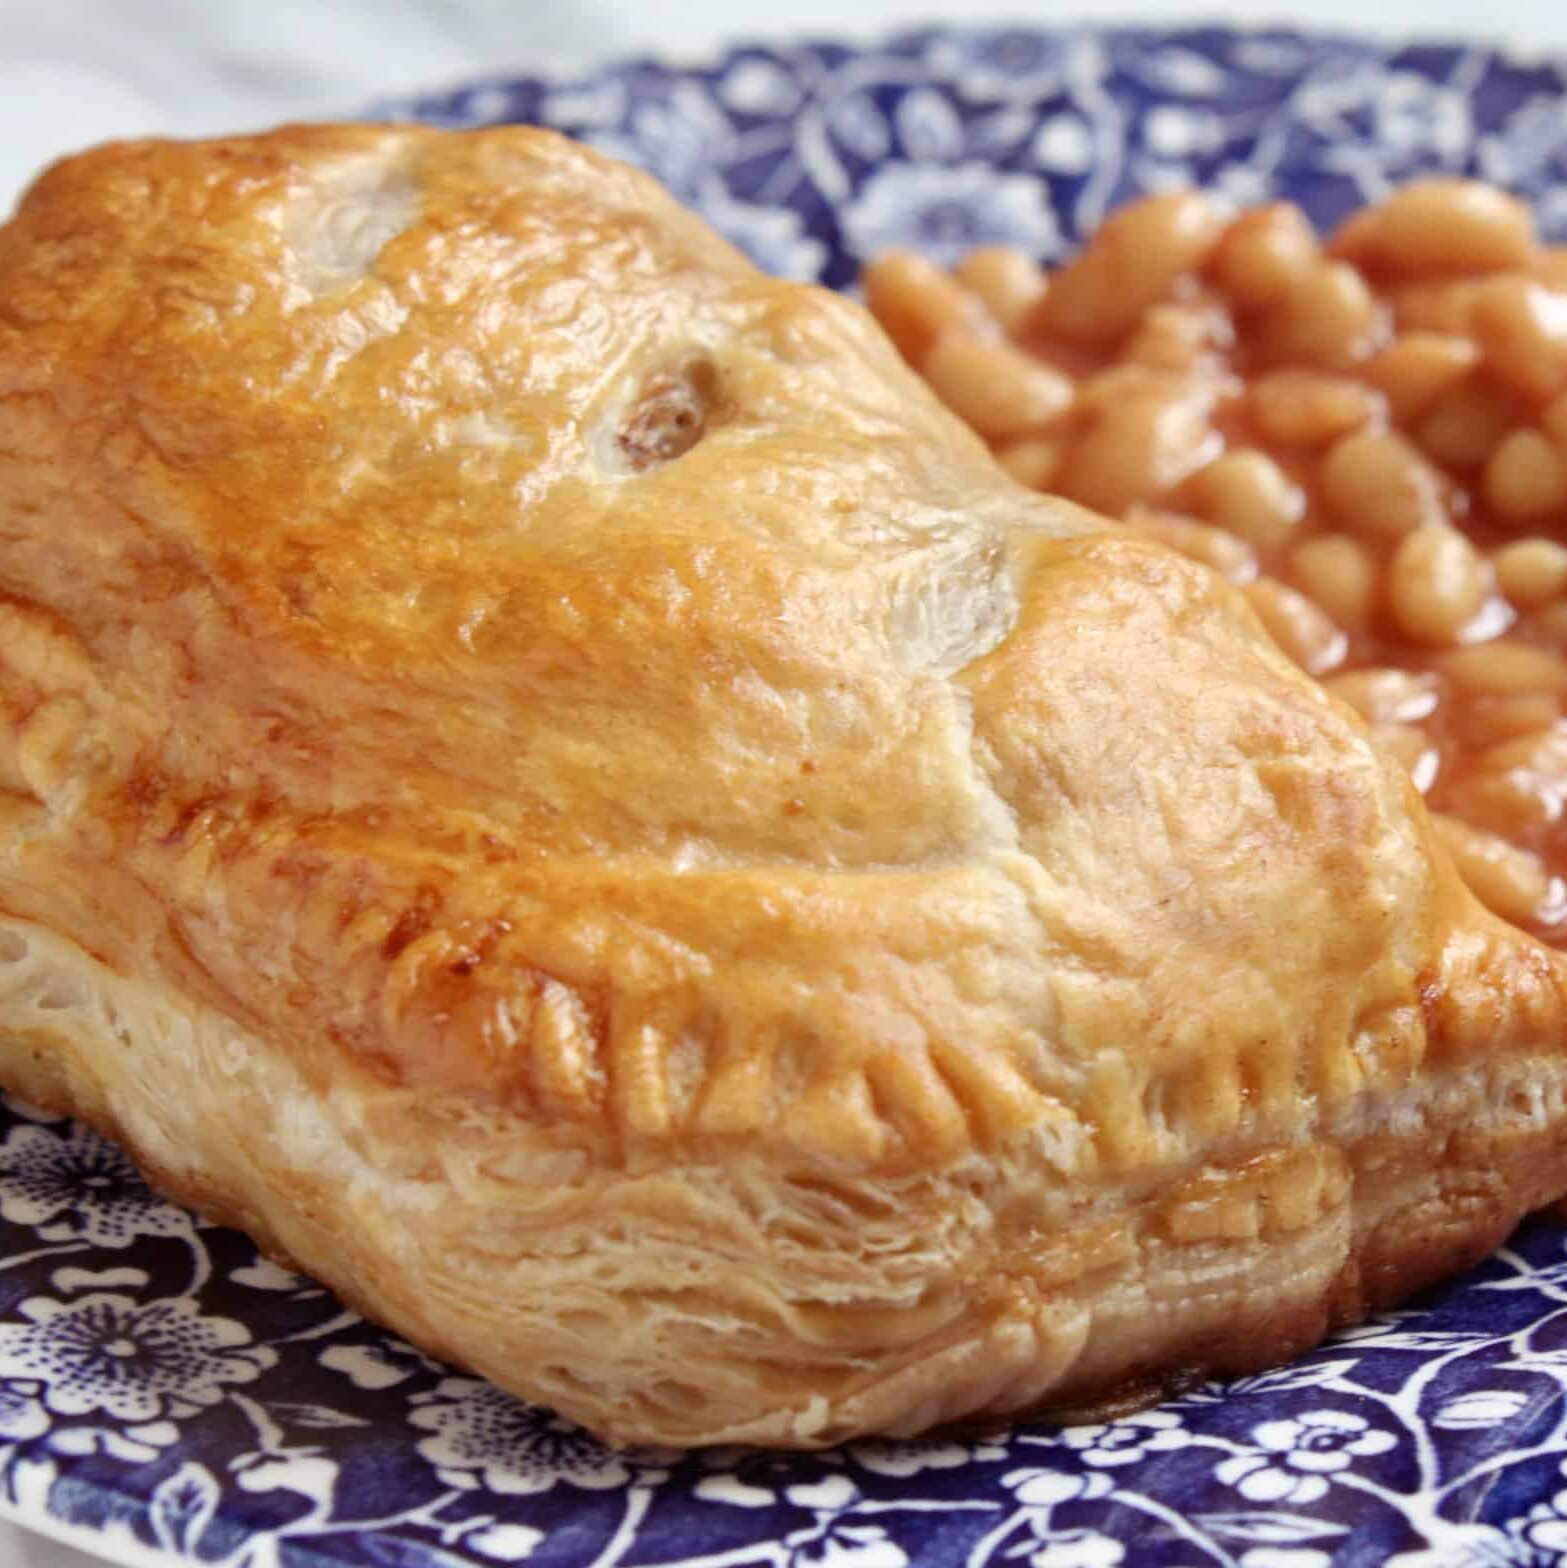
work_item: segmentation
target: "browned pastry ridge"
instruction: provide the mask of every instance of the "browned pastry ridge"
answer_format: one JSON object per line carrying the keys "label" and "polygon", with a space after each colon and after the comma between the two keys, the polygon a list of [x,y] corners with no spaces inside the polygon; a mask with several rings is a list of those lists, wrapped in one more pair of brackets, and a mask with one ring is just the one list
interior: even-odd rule
{"label": "browned pastry ridge", "polygon": [[167,1193],[240,1226],[417,1343],[622,1440],[810,1445],[1032,1409],[1175,1368],[1253,1369],[1485,1253],[1525,1211],[1567,1190],[1567,1028],[1561,961],[1475,904],[1450,869],[1411,785],[1350,712],[1292,667],[1217,575],[1012,483],[846,299],[766,279],[646,178],[548,134],[335,127],[208,143],[111,146],[46,173],[0,238],[0,1082],[121,1138]]}

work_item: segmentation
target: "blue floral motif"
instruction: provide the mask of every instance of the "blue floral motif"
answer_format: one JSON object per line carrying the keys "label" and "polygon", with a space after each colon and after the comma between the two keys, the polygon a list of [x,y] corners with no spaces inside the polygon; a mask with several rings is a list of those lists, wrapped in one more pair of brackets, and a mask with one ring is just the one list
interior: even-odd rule
{"label": "blue floral motif", "polygon": [[95,1293],[68,1302],[41,1296],[23,1300],[16,1309],[17,1321],[0,1323],[0,1381],[37,1380],[43,1387],[44,1407],[59,1415],[78,1415],[99,1412],[123,1422],[151,1422],[165,1415],[185,1416],[222,1398],[224,1385],[251,1381],[276,1361],[275,1351],[253,1345],[250,1331],[234,1320],[204,1316],[190,1296],[140,1302],[117,1294]]}
{"label": "blue floral motif", "polygon": [[429,1435],[417,1442],[416,1449],[447,1485],[464,1490],[482,1489],[500,1496],[535,1494],[564,1483],[588,1490],[617,1489],[631,1482],[637,1468],[587,1436],[581,1429],[541,1409],[523,1404],[489,1384],[471,1379],[447,1378],[431,1394],[415,1395],[408,1423]]}
{"label": "blue floral motif", "polygon": [[775,275],[798,281],[813,281],[822,266],[825,250],[821,241],[803,231],[801,216],[790,210],[758,205],[736,200],[719,181],[705,182],[693,203],[714,228],[761,267]]}
{"label": "blue floral motif", "polygon": [[938,34],[930,40],[924,55],[932,79],[951,85],[951,89],[969,101],[1010,100],[1036,102],[1061,90],[1072,44],[1065,35],[1013,28]]}
{"label": "blue floral motif", "polygon": [[1511,112],[1494,132],[1479,139],[1478,164],[1486,178],[1509,187],[1530,187],[1567,176],[1567,105],[1559,91],[1531,96]]}
{"label": "blue floral motif", "polygon": [[1060,251],[1060,231],[1037,179],[1022,174],[999,175],[987,165],[972,162],[955,168],[916,162],[892,162],[869,177],[853,202],[845,207],[842,220],[844,243],[851,254],[863,260],[893,248],[915,249],[949,265],[975,247],[1012,245],[1049,259]]}
{"label": "blue floral motif", "polygon": [[812,1520],[789,1533],[782,1542],[784,1562],[791,1568],[905,1568],[910,1560],[902,1547],[890,1537],[886,1528],[863,1519],[858,1491],[850,1480],[841,1475],[831,1475],[819,1481],[795,1484],[784,1492],[789,1503],[810,1509]]}
{"label": "blue floral motif", "polygon": [[35,1229],[40,1237],[52,1241],[76,1239],[97,1248],[124,1248],[141,1236],[178,1236],[189,1231],[190,1217],[159,1200],[145,1184],[129,1157],[82,1126],[71,1126],[62,1137],[40,1126],[26,1123],[13,1126],[0,1148],[0,1217]]}
{"label": "blue floral motif", "polygon": [[1388,1431],[1371,1427],[1363,1417],[1329,1409],[1305,1410],[1297,1416],[1262,1422],[1251,1431],[1261,1453],[1236,1455],[1220,1463],[1214,1471],[1215,1479],[1234,1487],[1250,1501],[1308,1503],[1317,1501],[1327,1495],[1330,1475],[1350,1468],[1354,1458],[1381,1454],[1394,1447],[1397,1439]]}
{"label": "blue floral motif", "polygon": [[[612,1452],[566,1422],[456,1373],[345,1311],[322,1288],[259,1257],[252,1244],[154,1199],[127,1159],[83,1127],[0,1101],[0,1507],[23,1519],[51,1515],[98,1534],[106,1550],[235,1568],[459,1568],[534,1560],[543,1568],[1017,1568],[1544,1568],[1567,1560],[1567,1228],[1539,1219],[1473,1274],[1279,1369],[1186,1390],[1157,1409],[1089,1424],[853,1444],[824,1454]],[[648,168],[770,271],[848,287],[870,253],[905,244],[947,261],[975,244],[1020,244],[1045,260],[1062,256],[1118,201],[1188,179],[1244,203],[1288,195],[1324,226],[1419,170],[1475,171],[1530,196],[1547,238],[1567,238],[1567,70],[1459,46],[1405,48],[1283,31],[1014,29],[910,33],[865,50],[827,44],[739,50],[698,69],[642,60],[590,72],[487,81],[383,110],[459,127],[516,120],[550,124]]]}
{"label": "blue floral motif", "polygon": [[1179,1417],[1165,1411],[1154,1410],[1133,1414],[1115,1422],[1068,1427],[1062,1430],[1061,1437],[1068,1448],[1075,1451],[1083,1464],[1092,1468],[1117,1468],[1142,1461],[1147,1455],[1185,1446],[1186,1439]]}

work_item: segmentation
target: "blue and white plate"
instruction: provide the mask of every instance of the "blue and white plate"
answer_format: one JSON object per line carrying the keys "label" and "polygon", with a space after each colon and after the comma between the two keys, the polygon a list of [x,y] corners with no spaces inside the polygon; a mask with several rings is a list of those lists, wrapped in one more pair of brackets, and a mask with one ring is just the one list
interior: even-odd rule
{"label": "blue and white plate", "polygon": [[[436,1364],[345,1311],[324,1291],[259,1259],[247,1240],[157,1201],[125,1158],[79,1125],[0,1105],[0,1512],[81,1539],[125,1564],[223,1564],[230,1568],[458,1568],[525,1561],[540,1568],[1156,1568],[1325,1568],[1329,1564],[1550,1565],[1567,1558],[1567,1230],[1538,1220],[1477,1272],[1276,1372],[1190,1392],[1159,1409],[1103,1425],[911,1443],[864,1443],[821,1456],[612,1454],[566,1423]],[[520,119],[553,125],[649,168],[769,269],[848,286],[861,259],[894,244],[950,259],[978,243],[1013,243],[1051,260],[1131,194],[1193,179],[1240,202],[1287,194],[1324,224],[1422,170],[1474,171],[1531,196],[1546,234],[1567,235],[1567,68],[1458,47],[1390,48],[1346,39],[1202,29],[1173,33],[1000,31],[914,33],[869,50],[825,44],[740,49],[701,69],[633,61],[570,77],[501,79],[382,110],[458,126]]]}

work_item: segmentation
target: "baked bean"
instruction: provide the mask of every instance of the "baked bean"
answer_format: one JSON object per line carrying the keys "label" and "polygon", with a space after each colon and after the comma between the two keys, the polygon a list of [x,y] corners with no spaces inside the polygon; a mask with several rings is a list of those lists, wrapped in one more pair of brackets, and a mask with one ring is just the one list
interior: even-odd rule
{"label": "baked bean", "polygon": [[917,365],[938,337],[953,329],[981,330],[985,314],[978,300],[928,260],[912,253],[894,251],[875,259],[863,270],[862,281],[868,307],[905,358]]}
{"label": "baked bean", "polygon": [[1252,549],[1242,540],[1220,528],[1214,527],[1182,514],[1133,505],[1127,512],[1126,525],[1142,537],[1152,539],[1219,572],[1231,581],[1244,584],[1257,576],[1257,561]]}
{"label": "baked bean", "polygon": [[1257,350],[1265,362],[1313,365],[1338,370],[1368,356],[1386,334],[1387,316],[1360,274],[1349,263],[1322,261],[1313,266],[1291,285],[1274,310],[1262,321],[1257,334]]}
{"label": "baked bean", "polygon": [[1199,515],[1217,524],[1263,553],[1272,553],[1282,547],[1305,514],[1305,495],[1271,456],[1252,448],[1237,448],[1224,454],[1194,474],[1185,487],[1189,502]]}
{"label": "baked bean", "polygon": [[1464,716],[1465,737],[1471,746],[1484,746],[1534,733],[1551,726],[1561,715],[1561,702],[1548,693],[1526,693],[1517,695],[1474,700],[1468,706]]}
{"label": "baked bean", "polygon": [[1484,472],[1484,494],[1488,505],[1500,516],[1513,522],[1532,521],[1560,512],[1567,503],[1567,456],[1538,430],[1520,427],[1506,436],[1491,454]]}
{"label": "baked bean", "polygon": [[1077,395],[1077,410],[1086,416],[1112,413],[1133,401],[1146,400],[1187,403],[1208,412],[1214,404],[1214,389],[1202,381],[1159,368],[1127,363],[1118,363],[1080,380]]}
{"label": "baked bean", "polygon": [[1395,668],[1377,668],[1373,667],[1335,675],[1323,682],[1327,689],[1350,706],[1368,722],[1410,724],[1429,718],[1437,709],[1439,702],[1439,677],[1429,673],[1417,673]]}
{"label": "baked bean", "polygon": [[1489,282],[1477,292],[1472,314],[1473,329],[1487,368],[1501,383],[1525,397],[1543,401],[1567,386],[1567,299],[1524,277],[1502,277]]}
{"label": "baked bean", "polygon": [[1552,724],[1542,729],[1512,737],[1473,751],[1466,760],[1466,770],[1451,792],[1449,804],[1469,821],[1516,839],[1536,836],[1561,818],[1567,790],[1567,730]]}
{"label": "baked bean", "polygon": [[1019,482],[1037,490],[1049,488],[1060,462],[1062,447],[1060,440],[1047,437],[1025,437],[1000,445],[996,451],[997,460]]}
{"label": "baked bean", "polygon": [[1204,406],[1188,397],[1145,393],[1099,409],[1089,424],[1068,448],[1054,481],[1062,494],[1085,505],[1116,516],[1137,502],[1156,504],[1175,490],[1193,470],[1211,459],[1220,445]]}
{"label": "baked bean", "polygon": [[1496,551],[1492,559],[1498,585],[1502,593],[1518,608],[1526,610],[1535,609],[1561,596],[1567,589],[1567,547],[1553,540],[1535,537],[1516,541]]}
{"label": "baked bean", "polygon": [[1393,194],[1378,210],[1360,253],[1366,262],[1405,277],[1418,274],[1494,272],[1523,265],[1531,256],[1534,229],[1527,206],[1494,187],[1470,179],[1436,178],[1414,181]]}
{"label": "baked bean", "polygon": [[1436,780],[1440,767],[1440,752],[1429,736],[1417,726],[1397,723],[1379,723],[1369,726],[1373,741],[1383,750],[1397,758],[1422,794],[1428,792]]}
{"label": "baked bean", "polygon": [[1561,653],[1567,653],[1567,601],[1559,601],[1547,605],[1529,615],[1523,625],[1530,640]]}
{"label": "baked bean", "polygon": [[1106,220],[1078,257],[1055,273],[1026,330],[1056,335],[1077,342],[1106,343],[1123,337],[1147,307],[1167,297],[1181,275],[1200,269],[1220,237],[1222,224],[1209,198],[1188,189],[1138,200]]}
{"label": "baked bean", "polygon": [[1567,789],[1567,731],[1548,725],[1532,733],[1514,737],[1482,749],[1471,757],[1471,766],[1477,771],[1497,773],[1523,770],[1550,781],[1557,790]]}
{"label": "baked bean", "polygon": [[1126,359],[1133,363],[1170,371],[1187,371],[1198,367],[1218,354],[1233,348],[1235,339],[1233,325],[1223,311],[1211,305],[1162,304],[1150,307],[1124,350]]}
{"label": "baked bean", "polygon": [[1473,306],[1482,282],[1478,280],[1412,283],[1391,290],[1392,316],[1400,333],[1420,331],[1453,336],[1468,336],[1471,330]]}
{"label": "baked bean", "polygon": [[1318,484],[1327,507],[1350,529],[1367,537],[1396,538],[1421,527],[1436,526],[1446,521],[1441,478],[1405,438],[1393,431],[1355,433],[1342,438],[1327,452],[1318,471]]}
{"label": "baked bean", "polygon": [[1478,830],[1451,816],[1437,814],[1433,823],[1459,874],[1482,903],[1502,918],[1526,924],[1545,901],[1549,890],[1549,877],[1538,856],[1514,846],[1496,835]]}
{"label": "baked bean", "polygon": [[1460,649],[1443,656],[1440,667],[1458,685],[1471,692],[1489,695],[1512,695],[1538,692],[1559,695],[1567,691],[1567,663],[1545,651],[1511,639],[1498,639],[1491,642]]}
{"label": "baked bean", "polygon": [[1274,302],[1302,279],[1318,260],[1318,242],[1305,215],[1294,204],[1278,203],[1244,212],[1229,225],[1218,245],[1212,261],[1212,275],[1219,288],[1242,310],[1255,310]]}
{"label": "baked bean", "polygon": [[1513,416],[1507,402],[1476,377],[1461,382],[1439,396],[1414,430],[1418,443],[1429,456],[1449,467],[1466,468],[1482,464],[1512,426]]}
{"label": "baked bean", "polygon": [[1284,652],[1309,674],[1321,675],[1337,667],[1347,652],[1347,638],[1320,608],[1302,595],[1272,579],[1261,579],[1245,587],[1244,591],[1269,634]]}
{"label": "baked bean", "polygon": [[1422,528],[1405,536],[1398,544],[1390,564],[1387,583],[1388,606],[1395,623],[1406,636],[1419,643],[1438,646],[1453,645],[1479,613],[1492,589],[1490,567],[1464,535],[1445,527]]}
{"label": "baked bean", "polygon": [[1377,592],[1377,567],[1362,544],[1343,534],[1322,534],[1298,542],[1289,553],[1287,573],[1294,585],[1327,612],[1340,625],[1350,629],[1361,629],[1373,613]]}
{"label": "baked bean", "polygon": [[1427,411],[1436,399],[1463,380],[1479,361],[1479,350],[1468,337],[1425,331],[1411,331],[1401,335],[1374,354],[1363,370],[1368,380],[1384,394],[1393,421],[1407,426]]}
{"label": "baked bean", "polygon": [[1567,292],[1567,247],[1543,247],[1536,251],[1528,269],[1531,276],[1555,292]]}
{"label": "baked bean", "polygon": [[1048,428],[1070,408],[1075,394],[1071,378],[1041,364],[1008,341],[989,341],[960,330],[948,330],[938,338],[918,366],[922,374],[943,402],[989,441]]}
{"label": "baked bean", "polygon": [[1257,436],[1264,440],[1290,446],[1319,447],[1381,416],[1384,404],[1376,391],[1350,378],[1303,370],[1279,370],[1261,376],[1248,388],[1246,408]]}
{"label": "baked bean", "polygon": [[1556,779],[1567,787],[1567,732],[1547,724],[1545,728],[1482,748],[1471,756],[1470,765],[1483,773],[1508,773],[1516,768]]}
{"label": "baked bean", "polygon": [[1516,842],[1539,836],[1560,814],[1560,800],[1544,781],[1526,771],[1492,772],[1471,767],[1450,781],[1443,793],[1443,807],[1472,825]]}
{"label": "baked bean", "polygon": [[1015,247],[998,246],[974,250],[955,269],[956,278],[981,301],[994,319],[1008,332],[1014,331],[1037,305],[1045,290],[1046,284],[1043,272],[1033,259]]}
{"label": "baked bean", "polygon": [[1331,233],[1324,248],[1330,256],[1352,262],[1358,267],[1362,267],[1375,248],[1375,237],[1381,227],[1381,214],[1378,208],[1368,207],[1356,210],[1343,219]]}
{"label": "baked bean", "polygon": [[1560,447],[1567,452],[1567,392],[1563,392],[1547,403],[1541,411],[1539,418],[1540,428]]}

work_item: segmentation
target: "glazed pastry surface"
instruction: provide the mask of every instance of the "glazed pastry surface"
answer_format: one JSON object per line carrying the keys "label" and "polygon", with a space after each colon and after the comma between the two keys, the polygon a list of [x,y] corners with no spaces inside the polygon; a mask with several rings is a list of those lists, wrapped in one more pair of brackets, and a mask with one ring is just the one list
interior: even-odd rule
{"label": "glazed pastry surface", "polygon": [[808,1444],[1005,1415],[1179,1369],[1262,1365],[1486,1252],[1526,1210],[1567,1191],[1567,1033],[1560,959],[1480,908],[1459,883],[1399,765],[1270,643],[1242,597],[1213,573],[1015,484],[923,387],[857,305],[764,277],[645,177],[543,131],[316,127],[215,143],[115,145],[51,169],[0,233],[0,1082],[122,1138],[168,1193],[240,1226],[412,1340],[622,1441]]}

